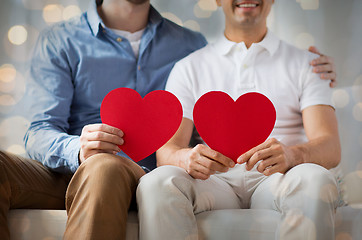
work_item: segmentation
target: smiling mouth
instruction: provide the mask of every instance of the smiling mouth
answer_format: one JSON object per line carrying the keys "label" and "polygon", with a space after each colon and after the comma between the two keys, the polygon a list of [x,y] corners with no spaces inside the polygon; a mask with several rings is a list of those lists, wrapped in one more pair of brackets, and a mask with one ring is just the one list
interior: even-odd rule
{"label": "smiling mouth", "polygon": [[237,2],[236,7],[241,8],[254,8],[259,6],[260,5],[259,3],[249,2],[240,2],[242,3],[238,3]]}

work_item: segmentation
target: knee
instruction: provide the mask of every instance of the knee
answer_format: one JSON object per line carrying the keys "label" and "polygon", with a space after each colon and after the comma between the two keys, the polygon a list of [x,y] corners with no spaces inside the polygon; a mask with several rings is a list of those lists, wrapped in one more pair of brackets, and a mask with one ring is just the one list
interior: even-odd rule
{"label": "knee", "polygon": [[336,183],[335,179],[333,175],[330,171],[323,167],[319,165],[310,163],[305,163],[307,164],[301,164],[291,169],[291,174],[296,175],[302,179],[302,182],[308,183],[321,186],[330,184],[334,185]]}
{"label": "knee", "polygon": [[302,164],[297,166],[293,173],[297,175],[300,180],[301,186],[303,186],[303,190],[306,195],[308,195],[314,199],[320,199],[326,202],[332,203],[338,199],[338,190],[336,181],[334,176],[332,172],[321,166],[316,164]]}
{"label": "knee", "polygon": [[135,163],[131,162],[131,160],[118,156],[104,153],[100,153],[92,156],[82,163],[77,171],[75,177],[78,171],[82,175],[89,181],[99,184],[107,185],[111,186],[115,183],[123,183],[136,182],[139,178],[135,172],[135,168],[138,172],[138,168],[143,171],[138,165],[134,166]]}
{"label": "knee", "polygon": [[155,169],[141,178],[137,188],[137,199],[143,199],[142,196],[145,196],[145,199],[148,199],[152,196],[159,199],[163,199],[167,200],[169,194],[176,195],[181,192],[188,186],[190,186],[193,184],[188,183],[190,177],[184,169],[178,167],[172,166],[162,166]]}

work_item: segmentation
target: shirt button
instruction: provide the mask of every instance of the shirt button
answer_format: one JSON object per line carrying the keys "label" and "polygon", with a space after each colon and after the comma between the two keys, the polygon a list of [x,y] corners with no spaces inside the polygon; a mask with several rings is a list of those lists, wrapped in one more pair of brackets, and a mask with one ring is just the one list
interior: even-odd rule
{"label": "shirt button", "polygon": [[249,67],[248,66],[247,64],[243,64],[243,68],[245,69]]}
{"label": "shirt button", "polygon": [[123,39],[119,37],[115,40],[117,40],[117,42],[121,42],[122,40]]}
{"label": "shirt button", "polygon": [[139,64],[137,69],[140,70],[141,68]]}

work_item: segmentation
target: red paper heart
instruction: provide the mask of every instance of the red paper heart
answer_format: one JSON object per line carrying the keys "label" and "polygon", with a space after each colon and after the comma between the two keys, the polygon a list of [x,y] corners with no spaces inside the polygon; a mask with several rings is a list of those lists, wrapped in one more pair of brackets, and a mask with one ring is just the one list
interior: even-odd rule
{"label": "red paper heart", "polygon": [[276,111],[271,101],[265,96],[259,93],[253,92],[242,95],[235,101],[226,93],[218,91],[213,91],[205,94],[199,98],[195,105],[193,113],[194,123],[198,132],[206,144],[211,148],[236,161],[239,156],[254,147],[265,141],[273,130],[276,118]]}
{"label": "red paper heart", "polygon": [[102,122],[120,129],[124,132],[124,144],[118,147],[123,151],[133,160],[137,162],[148,156],[157,150],[171,138],[177,130],[182,120],[182,107],[178,99],[172,93],[161,90],[157,90],[149,93],[143,99],[135,90],[127,88],[119,88],[113,90],[106,95],[102,102],[100,111]]}

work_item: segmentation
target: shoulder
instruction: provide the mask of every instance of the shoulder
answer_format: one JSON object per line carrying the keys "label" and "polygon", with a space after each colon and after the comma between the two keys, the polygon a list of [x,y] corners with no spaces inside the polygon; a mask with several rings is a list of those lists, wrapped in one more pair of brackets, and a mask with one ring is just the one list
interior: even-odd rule
{"label": "shoulder", "polygon": [[45,28],[40,32],[39,37],[40,41],[44,41],[49,44],[53,43],[54,44],[64,40],[72,36],[75,36],[85,30],[89,28],[86,21],[85,17],[85,13],[81,15],[76,17],[74,17],[68,20],[55,23]]}
{"label": "shoulder", "polygon": [[163,34],[167,34],[175,39],[179,39],[179,41],[181,41],[185,44],[195,44],[199,46],[198,48],[199,48],[206,45],[208,43],[207,42],[204,36],[199,32],[194,31],[190,29],[183,27],[165,18],[163,18],[163,23],[162,21],[161,27],[160,25]]}
{"label": "shoulder", "polygon": [[217,59],[217,57],[214,51],[212,44],[207,44],[207,45],[191,53],[187,56],[176,63],[176,65],[192,67],[193,68],[198,68],[205,65],[209,65],[207,63],[211,61],[212,62]]}
{"label": "shoulder", "polygon": [[312,53],[305,49],[301,49],[286,42],[287,41],[280,40],[279,55],[280,56],[286,59],[290,59],[292,63],[295,63],[309,66],[309,62],[313,59],[317,58],[319,56],[316,54]]}

